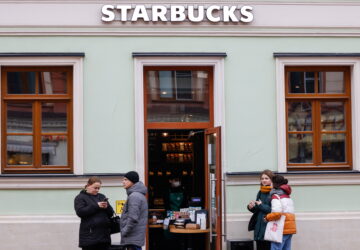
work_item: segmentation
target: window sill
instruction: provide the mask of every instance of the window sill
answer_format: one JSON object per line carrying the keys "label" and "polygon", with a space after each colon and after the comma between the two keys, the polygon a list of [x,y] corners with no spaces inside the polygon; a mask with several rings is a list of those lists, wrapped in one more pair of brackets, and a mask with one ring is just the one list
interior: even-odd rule
{"label": "window sill", "polygon": [[[285,173],[279,173],[289,179],[289,184],[293,186],[315,186],[338,185],[360,185],[360,172],[358,171],[348,170],[350,171],[293,171]],[[226,175],[226,184],[230,186],[255,185],[259,185],[259,177],[262,172],[227,172]]]}
{"label": "window sill", "polygon": [[103,187],[121,187],[124,174],[118,173],[120,174],[91,174],[83,175],[61,174],[4,174],[0,175],[0,190],[4,190],[39,189],[79,189],[83,188],[87,181],[91,176],[98,176],[101,178]]}

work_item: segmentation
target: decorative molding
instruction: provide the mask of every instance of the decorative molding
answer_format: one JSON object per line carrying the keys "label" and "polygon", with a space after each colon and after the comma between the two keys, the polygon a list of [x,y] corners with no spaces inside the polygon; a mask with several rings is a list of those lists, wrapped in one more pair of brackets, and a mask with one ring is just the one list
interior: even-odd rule
{"label": "decorative molding", "polygon": [[[3,177],[3,175],[0,179],[0,190],[10,190],[33,189],[81,189],[86,183],[89,177],[87,176],[75,177],[50,177],[46,178],[42,177]],[[102,187],[122,187],[122,176],[101,176],[102,183]]]}
{"label": "decorative molding", "polygon": [[0,57],[85,57],[85,53],[80,52],[70,53],[54,53],[50,52],[50,53],[45,52],[37,53],[39,52],[31,53],[26,53],[28,52],[23,53],[19,53],[15,52],[17,53],[0,53]]}
{"label": "decorative molding", "polygon": [[227,56],[226,52],[133,52],[132,55],[134,57],[225,57]]}
{"label": "decorative molding", "polygon": [[275,58],[280,57],[360,57],[360,53],[273,53],[273,54]]}
{"label": "decorative molding", "polygon": [[[83,61],[84,53],[75,52],[73,56],[69,55],[73,53],[64,53],[68,56],[59,56],[60,53],[52,53],[57,56],[39,56],[43,53],[2,53],[9,55],[6,57],[0,57],[0,70],[2,66],[73,66],[73,146],[74,150],[73,151],[73,170],[74,174],[83,174],[83,104]],[[16,54],[22,54],[27,56],[12,56]],[[38,56],[29,56],[32,54],[36,54]],[[46,53],[47,55],[51,53]],[[1,151],[0,156],[1,158]]]}
{"label": "decorative molding", "polygon": [[0,216],[0,224],[30,224],[34,223],[39,224],[39,223],[48,224],[52,224],[59,223],[63,224],[66,223],[79,224],[80,222],[80,218],[75,215],[4,215]]}
{"label": "decorative molding", "polygon": [[329,57],[314,57],[310,56],[306,57],[295,57],[276,57],[276,92],[277,114],[277,134],[278,164],[278,172],[287,172],[286,151],[286,131],[285,88],[285,83],[284,74],[286,66],[315,66],[319,65],[324,66],[349,66],[351,69],[351,95],[352,137],[352,154],[353,170],[360,171],[360,153],[359,149],[360,145],[360,105],[359,101],[360,93],[360,57],[335,57],[337,56]]}
{"label": "decorative molding", "polygon": [[135,30],[130,31],[127,29],[121,30],[120,28],[116,29],[104,29],[104,30],[92,28],[76,28],[78,27],[70,29],[58,28],[24,28],[4,29],[0,28],[0,36],[15,37],[22,36],[73,36],[80,37],[95,36],[128,37],[190,37],[270,37],[268,36],[275,37],[360,37],[360,33],[359,29],[351,29],[344,28],[334,29],[306,28],[302,29],[298,28],[291,29],[275,28],[257,28],[237,30],[231,29],[228,27],[223,27],[222,30],[214,30],[210,27],[206,30],[197,30],[195,31],[193,27],[189,27],[189,30],[182,30],[174,31],[174,29],[164,30],[156,30],[154,29],[149,31],[143,30]]}
{"label": "decorative molding", "polygon": [[[295,174],[287,173],[286,176],[292,186],[318,186],[341,185],[360,185],[360,178],[359,174],[354,174],[350,173],[348,174],[344,173],[322,174]],[[228,175],[226,182],[227,186],[233,186],[254,185],[259,185],[259,175]]]}
{"label": "decorative molding", "polygon": [[[212,66],[214,69],[214,126],[222,126],[222,145],[225,145],[225,109],[224,86],[224,79],[225,75],[224,70],[224,59],[223,55],[218,57],[134,57],[134,75],[135,83],[134,85],[135,97],[135,162],[136,170],[139,174],[140,178],[144,180],[145,174],[145,158],[144,151],[145,147],[144,142],[145,142],[144,119],[144,105],[143,70],[144,66],[170,66],[168,65],[177,66]],[[225,166],[225,146],[222,146],[222,166]]]}
{"label": "decorative molding", "polygon": [[[349,211],[329,212],[323,211],[321,212],[305,212],[295,213],[296,215],[296,220],[299,221],[322,221],[343,220],[360,220],[360,212],[358,211]],[[229,213],[227,214],[228,222],[244,222],[248,223],[249,220],[251,216],[251,213],[247,212],[248,213]]]}
{"label": "decorative molding", "polygon": [[[71,223],[78,224],[81,220],[75,215],[0,215],[0,224],[18,224],[41,223],[47,224],[60,223]],[[360,212],[356,211],[342,211],[338,212],[306,212],[296,213],[296,221],[321,221],[344,220],[360,220]],[[252,214],[248,213],[227,213],[227,222],[248,222]]]}
{"label": "decorative molding", "polygon": [[[219,23],[215,24],[208,22],[197,23],[183,22],[173,24],[169,22],[125,22],[115,21],[111,23],[105,23],[101,21],[101,7],[107,3],[114,4],[113,2],[95,1],[88,0],[80,1],[42,0],[32,1],[13,0],[15,1],[0,1],[0,14],[2,18],[0,22],[0,36],[125,36],[190,36],[194,37],[205,36],[209,37],[220,36],[292,36],[301,37],[308,36],[323,37],[327,36],[342,37],[360,37],[360,20],[358,16],[360,6],[359,2],[297,2],[287,3],[283,1],[256,1],[241,3],[253,6],[254,21],[248,24],[236,23]],[[197,5],[201,4],[205,6],[212,5],[239,5],[239,2],[233,1],[220,2],[216,1],[182,1],[170,2],[163,0],[158,0],[152,3],[142,0],[134,2],[119,0],[117,4],[144,4],[148,7],[152,4],[161,4],[167,6],[176,4],[185,5],[193,4]],[[305,19],[303,13],[307,14]],[[66,12],[66,18],[63,17]]]}

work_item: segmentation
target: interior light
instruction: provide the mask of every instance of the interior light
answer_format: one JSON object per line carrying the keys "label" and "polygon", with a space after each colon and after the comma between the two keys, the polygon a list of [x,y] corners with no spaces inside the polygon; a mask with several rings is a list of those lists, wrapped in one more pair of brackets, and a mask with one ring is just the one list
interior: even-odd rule
{"label": "interior light", "polygon": [[167,132],[163,132],[162,135],[163,137],[167,137],[168,135],[168,133]]}

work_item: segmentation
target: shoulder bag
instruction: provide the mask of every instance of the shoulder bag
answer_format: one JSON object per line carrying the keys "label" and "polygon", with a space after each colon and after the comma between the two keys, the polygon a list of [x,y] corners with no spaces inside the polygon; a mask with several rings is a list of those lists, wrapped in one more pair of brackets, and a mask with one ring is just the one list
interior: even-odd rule
{"label": "shoulder bag", "polygon": [[255,230],[256,222],[257,224],[257,219],[258,211],[257,211],[253,213],[250,219],[248,226],[248,231],[251,231]]}
{"label": "shoulder bag", "polygon": [[119,233],[120,231],[120,217],[118,215],[114,214],[110,219],[110,234],[112,234]]}
{"label": "shoulder bag", "polygon": [[[273,221],[269,221],[267,224],[264,237],[265,240],[274,242],[281,243],[283,238],[283,233],[286,216],[285,215],[281,215],[281,217],[279,220]],[[277,194],[278,198],[279,200],[280,198]],[[282,211],[283,213],[283,208]]]}

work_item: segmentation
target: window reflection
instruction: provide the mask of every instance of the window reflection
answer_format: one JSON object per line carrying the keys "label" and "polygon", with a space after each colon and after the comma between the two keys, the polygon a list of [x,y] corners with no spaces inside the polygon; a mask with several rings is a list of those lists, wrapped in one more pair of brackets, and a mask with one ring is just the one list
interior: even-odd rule
{"label": "window reflection", "polygon": [[315,93],[315,73],[313,72],[289,72],[289,79],[290,77],[289,86],[289,92],[292,93]]}
{"label": "window reflection", "polygon": [[7,164],[10,165],[32,165],[33,159],[33,137],[31,136],[24,136],[18,135],[16,136],[7,136]]}
{"label": "window reflection", "polygon": [[209,122],[209,73],[205,71],[175,70],[160,70],[158,71],[146,71],[147,89],[147,122]]}
{"label": "window reflection", "polygon": [[338,131],[345,130],[345,110],[344,103],[342,102],[322,102],[321,105],[321,119],[322,131]]}
{"label": "window reflection", "polygon": [[32,104],[30,103],[7,103],[6,108],[7,106],[7,121],[6,119],[7,127],[7,132],[10,133],[32,133],[33,129],[32,114]]}
{"label": "window reflection", "polygon": [[67,73],[65,72],[39,72],[40,74],[39,81],[39,94],[66,94],[67,92],[66,85],[67,77]]}
{"label": "window reflection", "polygon": [[66,132],[67,130],[67,104],[65,103],[42,103],[42,132]]}
{"label": "window reflection", "polygon": [[312,135],[308,134],[289,134],[288,140],[289,140],[288,144],[289,160],[290,163],[312,163],[313,138]]}
{"label": "window reflection", "polygon": [[319,93],[344,93],[345,91],[344,76],[344,72],[319,72]]}
{"label": "window reflection", "polygon": [[46,136],[42,136],[42,145],[41,149],[42,151],[42,165],[52,165],[63,166],[67,165],[67,137],[62,135],[48,135]]}
{"label": "window reflection", "polygon": [[312,129],[312,107],[311,102],[289,102],[288,107],[288,127],[289,131],[311,131]]}
{"label": "window reflection", "polygon": [[7,72],[7,88],[8,94],[35,94],[36,78],[36,73],[34,72]]}
{"label": "window reflection", "polygon": [[346,160],[345,155],[346,157],[346,153],[345,141],[346,139],[345,134],[339,133],[335,134],[323,134],[322,137],[322,161],[325,162],[330,163],[334,163],[345,162]]}

